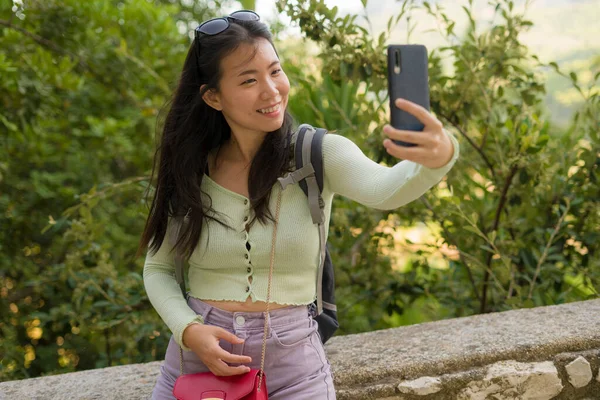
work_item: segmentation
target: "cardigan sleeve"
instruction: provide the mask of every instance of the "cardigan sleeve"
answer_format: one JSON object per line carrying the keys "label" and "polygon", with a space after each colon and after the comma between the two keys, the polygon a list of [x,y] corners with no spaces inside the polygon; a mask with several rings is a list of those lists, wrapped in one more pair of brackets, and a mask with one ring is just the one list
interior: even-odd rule
{"label": "cardigan sleeve", "polygon": [[368,158],[354,142],[343,136],[335,134],[328,134],[323,137],[323,155],[325,182],[331,191],[370,207],[383,210],[391,210],[402,206],[418,198],[442,179],[454,165],[459,155],[459,143],[453,135],[444,130],[451,140],[454,147],[454,153],[450,161],[442,167],[433,169],[408,160],[401,161],[391,167],[381,165]]}
{"label": "cardigan sleeve", "polygon": [[184,331],[187,326],[193,323],[204,323],[203,317],[190,308],[182,294],[179,286],[176,281],[175,274],[175,250],[171,251],[171,246],[168,239],[173,225],[169,219],[167,232],[159,249],[153,255],[149,249],[144,263],[143,276],[144,285],[148,297],[151,303],[154,308],[173,334],[174,340],[186,351],[192,350],[184,346],[182,336]]}

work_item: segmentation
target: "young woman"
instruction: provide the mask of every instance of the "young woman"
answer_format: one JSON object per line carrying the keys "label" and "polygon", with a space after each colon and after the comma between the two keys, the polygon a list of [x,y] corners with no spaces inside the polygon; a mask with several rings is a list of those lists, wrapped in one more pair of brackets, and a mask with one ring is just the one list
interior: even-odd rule
{"label": "young woman", "polygon": [[[290,148],[293,144],[292,118],[287,111],[290,84],[282,68],[269,31],[254,12],[244,10],[200,25],[185,61],[179,84],[166,119],[160,147],[156,190],[140,246],[142,250],[149,248],[144,265],[144,284],[151,303],[173,334],[153,394],[153,399],[172,399],[173,385],[180,373],[179,347],[183,348],[184,373],[210,372],[220,376],[242,374],[260,367],[276,198],[281,195],[269,311],[265,371],[270,399],[335,399],[332,372],[308,306],[316,299],[316,274],[319,263],[318,227],[312,222],[306,196],[297,184],[282,190],[276,179],[291,170]],[[335,134],[326,134],[323,141],[325,222],[328,227],[333,196],[339,194],[376,209],[395,209],[419,197],[439,181],[453,166],[458,156],[458,143],[428,111],[410,102],[398,101],[396,105],[418,117],[426,125],[423,132],[400,131],[386,125],[383,145],[392,156],[405,160],[390,168],[373,162],[349,139]],[[173,229],[171,217],[189,215],[189,224],[177,246],[189,257],[189,300],[183,297],[174,277],[174,253],[168,239]],[[416,143],[416,147],[408,148],[395,145],[390,138]]]}

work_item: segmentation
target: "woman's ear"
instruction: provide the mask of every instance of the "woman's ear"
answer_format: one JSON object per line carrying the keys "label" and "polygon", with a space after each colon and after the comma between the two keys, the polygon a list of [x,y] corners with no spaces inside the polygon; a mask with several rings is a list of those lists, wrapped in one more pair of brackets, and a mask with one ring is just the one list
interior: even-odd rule
{"label": "woman's ear", "polygon": [[[206,91],[202,97],[206,104],[207,104],[214,109],[218,111],[222,111],[222,107],[220,101],[220,97],[218,93],[215,89],[210,89]],[[205,84],[200,87],[201,92],[206,85]]]}

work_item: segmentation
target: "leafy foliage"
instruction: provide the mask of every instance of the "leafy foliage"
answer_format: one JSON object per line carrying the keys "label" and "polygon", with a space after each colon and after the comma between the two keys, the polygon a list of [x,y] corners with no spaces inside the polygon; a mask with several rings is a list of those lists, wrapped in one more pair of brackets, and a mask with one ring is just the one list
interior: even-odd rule
{"label": "leafy foliage", "polygon": [[[430,52],[429,69],[432,110],[444,124],[460,138],[462,145],[461,158],[446,180],[420,200],[388,215],[346,204],[344,199],[336,199],[332,230],[336,251],[339,268],[351,278],[341,284],[342,326],[345,332],[396,324],[510,309],[561,303],[597,297],[599,285],[598,229],[600,225],[598,166],[600,162],[598,74],[588,88],[579,87],[576,73],[564,74],[554,62],[544,66],[520,41],[520,35],[533,24],[514,10],[513,2],[500,0],[490,3],[494,10],[494,25],[481,33],[472,14],[471,5],[462,7],[469,20],[467,30],[459,36],[440,4],[423,3],[423,8],[439,22],[440,34],[447,39],[448,45]],[[405,1],[398,14],[390,16],[387,30],[375,41],[366,29],[354,25],[356,16],[338,17],[335,9],[328,10],[318,0],[295,2],[279,1],[279,8],[294,18],[308,39],[319,40],[322,80],[305,84],[290,106],[302,109],[305,120],[328,127],[346,126],[344,133],[362,146],[375,159],[390,164],[396,162],[380,152],[381,129],[388,121],[387,112],[377,112],[388,103],[379,95],[385,88],[385,48],[391,28],[414,7],[413,2]],[[567,131],[559,130],[544,119],[544,108],[541,100],[546,90],[538,68],[553,68],[567,78],[580,94],[585,105]],[[399,274],[390,272],[382,247],[389,244],[389,238],[381,234],[381,222],[393,224],[398,232],[420,223],[440,231],[435,245],[422,245]],[[352,92],[351,111],[338,107],[338,92]],[[447,269],[432,262],[432,257],[444,246]],[[415,321],[413,312],[405,320],[401,316],[412,307],[422,314]],[[442,62],[445,58],[453,60],[452,72],[444,71]],[[350,124],[346,116],[361,115]],[[370,239],[361,242],[354,232]],[[355,322],[367,319],[369,323],[362,326]]]}
{"label": "leafy foliage", "polygon": [[[0,85],[1,89],[0,127],[3,152],[0,161],[0,207],[5,211],[0,219],[1,285],[0,306],[9,313],[3,313],[0,325],[3,380],[153,360],[164,352],[168,338],[161,321],[148,302],[141,277],[143,260],[133,259],[146,213],[142,200],[155,147],[154,135],[156,114],[171,93],[189,45],[189,39],[178,31],[173,15],[185,11],[178,5],[140,0],[123,2],[101,1],[52,0],[48,1],[25,1],[21,7],[3,1],[0,6]],[[218,10],[210,10],[204,5],[202,17],[213,17]]]}

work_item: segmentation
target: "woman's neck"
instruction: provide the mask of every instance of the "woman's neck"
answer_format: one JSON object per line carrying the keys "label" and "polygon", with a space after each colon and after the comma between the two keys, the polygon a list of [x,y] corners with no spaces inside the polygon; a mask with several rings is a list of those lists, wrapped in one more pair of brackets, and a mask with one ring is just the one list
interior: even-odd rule
{"label": "woman's neck", "polygon": [[228,163],[250,165],[258,152],[265,138],[266,134],[260,135],[237,135],[232,132],[230,139],[224,142],[221,146],[218,152],[218,159],[226,160]]}

